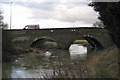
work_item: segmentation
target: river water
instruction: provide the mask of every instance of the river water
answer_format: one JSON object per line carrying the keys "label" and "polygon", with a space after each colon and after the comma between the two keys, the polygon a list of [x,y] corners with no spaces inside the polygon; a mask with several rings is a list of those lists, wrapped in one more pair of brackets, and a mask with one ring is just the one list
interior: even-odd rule
{"label": "river water", "polygon": [[[64,70],[65,70],[71,66],[71,68],[74,63],[78,63],[78,64],[83,61],[87,59],[87,53],[88,55],[87,47],[85,47],[79,44],[72,44],[69,49],[69,51],[62,50],[52,51],[44,51],[41,53],[33,53],[25,54],[21,57],[17,58],[15,61],[7,63],[3,63],[2,68],[2,74],[3,78],[49,78],[54,76],[58,76],[59,74],[60,73],[65,73]],[[60,69],[62,71],[63,69],[63,72],[60,72]]]}

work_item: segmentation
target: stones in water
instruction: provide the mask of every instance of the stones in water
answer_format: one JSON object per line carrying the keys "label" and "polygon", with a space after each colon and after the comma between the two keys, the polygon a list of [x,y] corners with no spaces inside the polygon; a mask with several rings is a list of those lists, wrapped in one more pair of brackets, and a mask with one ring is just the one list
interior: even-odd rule
{"label": "stones in water", "polygon": [[46,51],[45,54],[46,57],[49,57],[53,54],[48,51]]}

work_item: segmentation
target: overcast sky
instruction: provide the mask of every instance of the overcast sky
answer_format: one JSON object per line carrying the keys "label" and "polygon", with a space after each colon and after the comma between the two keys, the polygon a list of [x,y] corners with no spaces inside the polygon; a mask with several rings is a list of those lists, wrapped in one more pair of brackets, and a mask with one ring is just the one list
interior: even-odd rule
{"label": "overcast sky", "polygon": [[25,25],[39,24],[41,28],[58,28],[75,27],[92,27],[92,24],[96,22],[97,21],[98,13],[95,12],[92,7],[91,7],[87,5],[91,2],[88,0],[84,1],[72,0],[48,0],[50,1],[45,0],[10,0],[1,0],[1,5],[0,7],[3,13],[4,18],[4,22],[8,24],[9,27],[10,21],[10,2],[12,1],[12,29],[20,29],[24,28]]}

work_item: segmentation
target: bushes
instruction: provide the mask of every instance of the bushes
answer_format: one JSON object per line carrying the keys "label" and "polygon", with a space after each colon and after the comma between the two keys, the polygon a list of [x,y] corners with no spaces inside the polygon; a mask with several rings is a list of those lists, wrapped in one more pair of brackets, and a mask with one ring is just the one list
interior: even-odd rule
{"label": "bushes", "polygon": [[11,34],[7,32],[3,33],[5,32],[3,30],[2,41],[2,61],[10,62],[10,61],[14,60],[13,56],[18,54],[18,51],[15,49],[11,40],[12,40],[12,37],[10,37]]}

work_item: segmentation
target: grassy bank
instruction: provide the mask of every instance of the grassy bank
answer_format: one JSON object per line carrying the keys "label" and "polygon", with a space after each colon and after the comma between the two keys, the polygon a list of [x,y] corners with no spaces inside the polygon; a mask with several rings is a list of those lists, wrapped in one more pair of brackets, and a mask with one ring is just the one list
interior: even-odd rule
{"label": "grassy bank", "polygon": [[113,78],[118,77],[118,49],[116,48],[111,48],[109,49],[107,50],[109,51],[105,51],[101,56],[100,54],[98,62],[96,65],[96,72],[95,77],[99,78],[103,77],[106,78],[107,77],[108,78],[115,77]]}
{"label": "grassy bank", "polygon": [[76,44],[87,43],[87,41],[85,40],[76,40],[72,43]]}
{"label": "grassy bank", "polygon": [[82,44],[83,46],[87,46],[88,42],[85,40],[76,40],[72,43],[75,44]]}
{"label": "grassy bank", "polygon": [[82,66],[87,68],[85,69],[86,71],[86,75],[90,74],[88,75],[90,76],[85,76],[84,74],[84,77],[89,77],[94,78],[92,77],[99,78],[114,78],[118,77],[118,49],[114,46],[112,47],[107,49],[103,51],[101,51],[96,54],[89,59],[85,63],[84,62]]}
{"label": "grassy bank", "polygon": [[[95,55],[91,56],[91,58],[87,59],[89,60],[83,61],[77,62],[79,61],[74,61],[66,63],[61,58],[59,59],[59,63],[62,63],[62,65],[60,64],[58,69],[55,70],[55,66],[53,69],[55,74],[56,72],[57,74],[56,76],[54,73],[53,78],[62,78],[60,77],[65,78],[114,78],[118,77],[118,51],[116,47],[115,46],[108,49],[101,51],[95,52]],[[70,63],[72,64],[67,64]]]}

